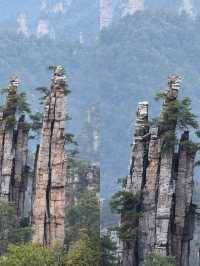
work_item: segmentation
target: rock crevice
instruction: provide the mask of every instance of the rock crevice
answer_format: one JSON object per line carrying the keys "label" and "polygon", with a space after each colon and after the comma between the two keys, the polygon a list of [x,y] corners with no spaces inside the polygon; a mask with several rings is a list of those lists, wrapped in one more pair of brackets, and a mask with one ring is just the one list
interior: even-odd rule
{"label": "rock crevice", "polygon": [[188,266],[189,262],[190,242],[193,238],[192,229],[192,223],[194,215],[194,207],[192,203],[193,181],[193,172],[195,161],[196,148],[192,150],[188,147],[189,141],[189,132],[184,132],[180,140],[178,153],[176,149],[176,141],[173,139],[175,135],[177,120],[173,118],[168,124],[166,120],[166,115],[169,110],[177,100],[178,94],[180,87],[180,77],[174,76],[168,80],[168,88],[165,92],[165,98],[162,109],[159,123],[155,126],[148,127],[148,103],[139,103],[136,119],[136,123],[133,148],[131,158],[130,169],[125,190],[135,195],[140,194],[140,209],[141,215],[138,217],[137,222],[133,221],[135,228],[136,234],[132,241],[123,241],[123,265],[142,265],[145,259],[152,255],[165,256],[172,256],[176,257],[176,264],[182,266]]}

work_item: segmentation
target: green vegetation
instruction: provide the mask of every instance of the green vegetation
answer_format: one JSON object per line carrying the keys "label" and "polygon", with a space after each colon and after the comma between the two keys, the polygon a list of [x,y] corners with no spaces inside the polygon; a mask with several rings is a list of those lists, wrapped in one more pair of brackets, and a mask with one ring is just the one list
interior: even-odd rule
{"label": "green vegetation", "polygon": [[[161,113],[160,118],[154,118],[150,125],[156,125],[159,129],[159,132],[163,140],[162,151],[167,151],[165,150],[173,149],[179,142],[177,135],[186,131],[192,129],[197,131],[196,135],[198,136],[198,132],[199,126],[197,116],[193,114],[192,109],[192,103],[190,98],[186,97],[182,100],[176,99],[173,94],[172,96],[169,90],[164,92],[158,93],[155,100],[162,100],[165,104],[165,106]],[[198,150],[199,144],[192,141],[185,141],[184,144],[185,148],[187,148],[189,152],[194,153]]]}
{"label": "green vegetation", "polygon": [[6,252],[8,245],[12,243],[14,244],[18,244],[22,242],[26,242],[30,240],[31,234],[31,229],[32,228],[28,227],[27,223],[24,223],[24,220],[18,221],[14,204],[3,202],[5,201],[0,201],[0,254],[2,254]]}
{"label": "green vegetation", "polygon": [[15,126],[17,122],[17,118],[18,118],[23,114],[30,114],[30,107],[27,101],[26,94],[25,92],[19,92],[17,91],[15,86],[11,85],[8,88],[4,89],[1,90],[2,96],[3,94],[6,98],[5,105],[1,106],[1,111],[3,112],[4,118],[5,119],[6,119],[7,124],[5,124],[9,127],[13,127]]}
{"label": "green vegetation", "polygon": [[9,246],[7,255],[5,256],[0,257],[0,266],[28,266],[26,265],[35,266],[63,266],[65,265],[61,264],[61,260],[60,249],[57,248],[51,249],[48,248],[43,246],[31,244],[32,243],[26,243],[28,244],[23,244],[18,246],[14,245]]}
{"label": "green vegetation", "polygon": [[66,209],[66,240],[67,246],[69,246],[76,241],[80,239],[80,237],[83,232],[93,241],[97,244],[99,245],[100,225],[100,216],[99,203],[97,198],[95,194],[93,193],[84,193],[81,197],[77,204]]}
{"label": "green vegetation", "polygon": [[157,256],[153,256],[149,258],[144,262],[143,266],[176,266],[176,263],[174,258],[172,257],[165,257]]}
{"label": "green vegetation", "polygon": [[122,191],[118,191],[120,192],[115,193],[112,198],[110,203],[112,211],[120,215],[121,217],[121,224],[118,226],[114,227],[114,228],[118,233],[120,239],[123,240],[131,241],[131,240],[135,239],[137,224],[138,218],[139,218],[141,214],[139,210],[139,205],[140,195],[134,195],[130,192]]}
{"label": "green vegetation", "polygon": [[100,251],[100,256],[101,254],[100,261],[100,265],[103,266],[113,266],[118,265],[117,262],[117,257],[116,252],[117,254],[117,249],[116,244],[112,241],[111,236],[109,233],[107,234],[102,236],[100,242],[101,240]]}
{"label": "green vegetation", "polygon": [[99,266],[100,256],[100,254],[99,245],[95,244],[94,243],[88,236],[87,234],[82,234],[79,240],[78,240],[70,247],[69,252],[65,254],[63,259],[64,265],[69,266],[75,266],[73,265],[82,266]]}

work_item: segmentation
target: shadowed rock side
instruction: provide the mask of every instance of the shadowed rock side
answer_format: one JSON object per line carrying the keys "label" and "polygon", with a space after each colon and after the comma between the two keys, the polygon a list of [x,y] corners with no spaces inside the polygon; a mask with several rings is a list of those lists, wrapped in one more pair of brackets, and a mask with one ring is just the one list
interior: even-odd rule
{"label": "shadowed rock side", "polygon": [[[126,190],[133,193],[135,195],[138,193],[140,193],[144,185],[145,177],[145,168],[147,160],[148,142],[148,102],[140,102],[138,108],[136,122],[134,138],[135,140],[135,144],[133,144],[133,148],[131,156],[130,168],[130,172],[127,181],[127,185]],[[136,265],[136,256],[135,251],[137,246],[136,241],[128,241],[123,243],[124,247],[123,248],[123,265]]]}
{"label": "shadowed rock side", "polygon": [[53,76],[50,95],[46,99],[43,119],[43,123],[41,141],[36,168],[35,193],[33,207],[33,224],[34,228],[33,241],[37,243],[52,245],[55,241],[64,242],[64,219],[65,213],[64,211],[65,205],[66,159],[64,145],[65,147],[65,126],[66,114],[65,97],[67,85],[65,79],[64,69],[61,67],[57,67]]}
{"label": "shadowed rock side", "polygon": [[178,266],[185,266],[189,265],[189,258],[190,242],[193,238],[193,219],[191,219],[194,215],[192,203],[193,173],[195,157],[195,152],[189,152],[185,144],[183,144],[189,140],[189,132],[185,132],[182,136],[180,143],[178,161],[178,172],[176,178],[175,201],[174,231],[174,247],[172,244],[172,252],[176,257]]}
{"label": "shadowed rock side", "polygon": [[6,107],[0,115],[0,170],[1,192],[1,198],[2,198],[8,201],[10,200],[10,188],[12,172],[13,167],[14,149],[14,141],[13,143],[14,135],[14,126],[13,124],[8,122],[14,120],[15,116],[16,109],[14,107],[11,107],[11,101],[11,97],[16,95],[18,85],[17,85],[11,81],[9,87],[9,89],[6,101]]}
{"label": "shadowed rock side", "polygon": [[28,169],[27,163],[28,149],[28,137],[29,129],[27,128],[27,124],[25,120],[25,115],[21,115],[18,122],[14,122],[17,120],[16,110],[17,108],[16,103],[17,91],[19,83],[19,79],[15,79],[10,82],[8,89],[8,94],[6,99],[6,103],[3,110],[0,114],[0,198],[7,201],[13,201],[16,205],[17,214],[18,218],[23,217],[24,213],[24,208],[25,192],[27,187],[26,184],[27,173],[26,172]]}
{"label": "shadowed rock side", "polygon": [[28,130],[27,125],[25,122],[25,116],[21,116],[18,123],[18,127],[16,132],[16,136],[15,153],[13,164],[14,178],[12,188],[12,202],[16,202],[17,208],[17,216],[20,217],[24,217],[25,212],[24,208],[25,200],[25,195],[27,187],[28,175],[29,174],[27,162],[28,154],[28,136],[29,128]]}
{"label": "shadowed rock side", "polygon": [[[164,256],[176,256],[176,261],[178,266],[189,266],[190,241],[193,239],[193,227],[195,207],[192,203],[193,183],[193,172],[195,161],[196,149],[190,150],[186,144],[189,142],[189,132],[184,132],[180,141],[178,153],[176,151],[174,143],[166,149],[166,145],[165,130],[171,133],[175,133],[176,127],[176,120],[168,126],[163,127],[159,124],[148,129],[148,103],[139,103],[137,114],[133,148],[131,157],[130,172],[127,181],[126,190],[134,195],[140,194],[140,201],[139,206],[141,214],[137,219],[133,221],[136,234],[131,241],[123,241],[123,266],[140,266],[146,258],[153,254]],[[169,79],[167,92],[165,92],[167,96],[163,106],[160,118],[163,124],[164,113],[170,103],[176,101],[180,87],[180,77],[173,76]]]}
{"label": "shadowed rock side", "polygon": [[190,244],[190,259],[189,257],[190,264],[188,265],[193,266],[199,266],[200,264],[200,241],[199,243],[200,235],[200,209],[198,208],[197,207],[195,214],[195,220],[193,236],[194,236],[193,239]]}

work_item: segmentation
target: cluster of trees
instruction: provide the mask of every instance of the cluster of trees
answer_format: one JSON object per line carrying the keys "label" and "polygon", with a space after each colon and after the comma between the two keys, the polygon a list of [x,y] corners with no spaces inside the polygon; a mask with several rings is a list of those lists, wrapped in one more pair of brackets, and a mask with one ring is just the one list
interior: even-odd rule
{"label": "cluster of trees", "polygon": [[0,258],[0,265],[3,266],[28,266],[26,265],[35,266],[75,266],[101,266],[117,265],[116,254],[115,256],[116,248],[109,235],[104,235],[100,238],[100,212],[98,199],[94,193],[86,193],[88,194],[83,194],[78,204],[67,208],[66,211],[66,230],[65,247],[60,247],[58,243],[52,248],[36,245],[31,243],[31,228],[27,226],[27,224],[16,226],[16,217],[14,205],[2,202],[0,202],[0,244],[2,251],[2,255]]}

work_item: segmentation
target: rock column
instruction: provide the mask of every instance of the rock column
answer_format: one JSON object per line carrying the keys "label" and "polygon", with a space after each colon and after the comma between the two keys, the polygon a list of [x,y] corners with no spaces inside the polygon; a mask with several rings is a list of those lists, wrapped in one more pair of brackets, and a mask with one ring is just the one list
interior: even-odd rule
{"label": "rock column", "polygon": [[65,205],[65,195],[66,161],[65,151],[64,147],[65,143],[65,126],[66,114],[65,97],[67,85],[65,80],[64,69],[61,67],[57,67],[53,76],[50,95],[46,98],[43,122],[41,144],[39,150],[36,174],[36,179],[35,194],[33,206],[33,222],[34,228],[33,241],[37,243],[51,245],[56,241],[63,243],[64,241],[64,227]]}
{"label": "rock column", "polygon": [[[139,103],[138,110],[136,116],[136,122],[134,140],[135,138],[135,145],[134,143],[131,156],[130,167],[129,175],[127,181],[126,191],[133,193],[135,195],[141,192],[145,182],[146,174],[147,155],[148,151],[148,129],[149,131],[148,124],[148,103],[146,102]],[[136,265],[136,239],[132,241],[124,241],[123,246],[123,266]]]}

